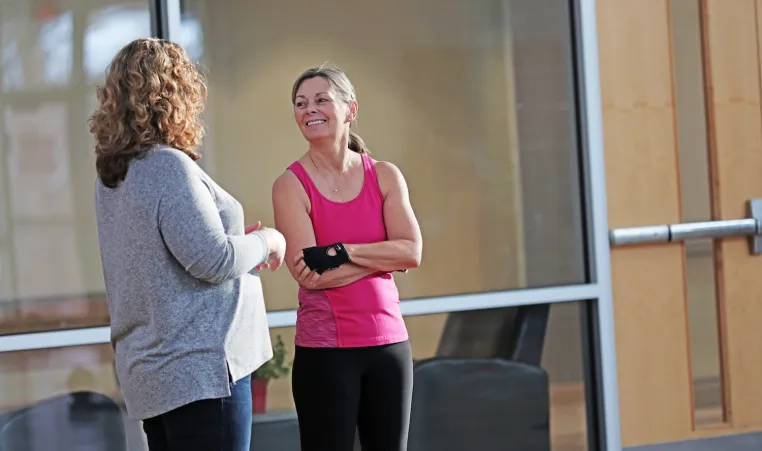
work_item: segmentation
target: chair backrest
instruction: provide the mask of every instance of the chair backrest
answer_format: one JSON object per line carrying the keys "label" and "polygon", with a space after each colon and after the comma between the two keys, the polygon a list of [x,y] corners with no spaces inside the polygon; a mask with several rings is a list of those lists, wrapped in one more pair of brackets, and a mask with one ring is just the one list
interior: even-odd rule
{"label": "chair backrest", "polygon": [[515,450],[528,451],[550,451],[548,378],[544,370],[534,365],[500,359],[480,359],[434,358],[418,362],[415,369],[409,444],[408,451],[460,451],[464,450],[497,451]]}
{"label": "chair backrest", "polygon": [[437,351],[437,356],[455,358],[502,358],[540,366],[548,321],[550,305],[533,305],[499,309],[490,309],[449,313]]}
{"label": "chair backrest", "polygon": [[5,421],[0,424],[0,451],[43,451],[56,450],[79,451],[127,451],[123,414],[119,405],[107,396],[90,392],[77,392],[47,399],[32,405],[4,415]]}

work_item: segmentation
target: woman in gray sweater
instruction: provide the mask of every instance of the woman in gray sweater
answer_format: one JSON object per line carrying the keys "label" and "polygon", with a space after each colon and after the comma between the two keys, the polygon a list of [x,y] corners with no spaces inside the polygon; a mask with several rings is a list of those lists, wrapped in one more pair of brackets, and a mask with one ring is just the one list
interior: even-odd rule
{"label": "woman in gray sweater", "polygon": [[281,265],[285,251],[284,237],[274,229],[245,226],[242,205],[220,187],[194,162],[200,158],[196,150],[204,134],[201,120],[206,94],[205,83],[184,50],[178,45],[158,39],[139,39],[122,48],[109,67],[105,83],[98,91],[99,106],[90,120],[90,129],[96,139],[97,171],[95,198],[98,231],[117,373],[129,415],[143,422],[150,450],[202,450],[249,451],[251,432],[251,373],[273,356],[258,270],[268,267],[273,271]]}

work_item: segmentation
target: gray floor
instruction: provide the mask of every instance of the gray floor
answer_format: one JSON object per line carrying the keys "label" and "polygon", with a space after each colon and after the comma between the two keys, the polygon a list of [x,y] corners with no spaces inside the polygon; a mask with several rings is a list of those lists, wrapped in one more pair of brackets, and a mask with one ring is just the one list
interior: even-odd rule
{"label": "gray floor", "polygon": [[625,451],[758,451],[762,450],[762,433],[747,434],[718,437],[696,440],[673,443],[669,443],[637,447],[625,448]]}

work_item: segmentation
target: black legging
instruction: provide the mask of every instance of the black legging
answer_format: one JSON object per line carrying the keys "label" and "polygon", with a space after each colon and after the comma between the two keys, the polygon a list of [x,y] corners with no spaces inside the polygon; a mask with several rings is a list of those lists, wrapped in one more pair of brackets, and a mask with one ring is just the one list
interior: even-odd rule
{"label": "black legging", "polygon": [[314,348],[296,347],[293,369],[293,395],[299,422],[301,451],[352,451],[356,428],[359,433],[363,451],[406,451],[407,445],[413,380],[412,357],[410,344],[406,341],[398,344],[358,348]]}

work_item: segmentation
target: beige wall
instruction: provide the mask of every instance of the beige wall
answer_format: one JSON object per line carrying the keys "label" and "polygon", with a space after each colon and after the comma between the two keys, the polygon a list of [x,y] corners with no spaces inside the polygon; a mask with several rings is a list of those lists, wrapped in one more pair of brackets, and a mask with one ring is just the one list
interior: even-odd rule
{"label": "beige wall", "polygon": [[[360,107],[358,129],[376,158],[393,161],[404,171],[411,191],[411,198],[424,234],[424,256],[421,268],[397,279],[404,297],[432,296],[520,287],[522,253],[517,193],[517,147],[509,133],[512,91],[506,72],[511,70],[499,41],[505,38],[501,29],[488,26],[491,10],[463,1],[442,6],[439,2],[399,1],[344,10],[340,2],[300,5],[300,14],[286,12],[290,6],[237,2],[234,9],[218,8],[208,10],[207,29],[211,87],[210,98],[215,112],[210,125],[213,136],[215,176],[244,203],[248,218],[272,222],[270,187],[275,178],[307,149],[295,125],[289,98],[292,81],[306,68],[329,60],[343,67],[356,84]],[[268,276],[264,286],[269,309],[294,308],[296,287],[286,272]],[[321,25],[322,20],[340,21],[341,27]],[[438,12],[436,23],[427,20],[434,9]],[[467,28],[469,20],[481,27]],[[256,16],[257,26],[246,25]],[[285,24],[296,32],[283,32]]]}

